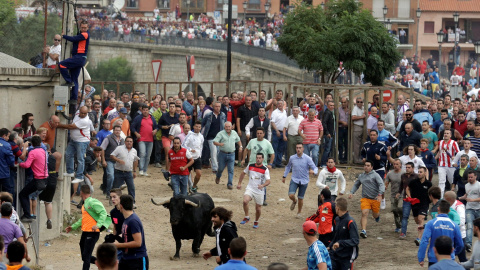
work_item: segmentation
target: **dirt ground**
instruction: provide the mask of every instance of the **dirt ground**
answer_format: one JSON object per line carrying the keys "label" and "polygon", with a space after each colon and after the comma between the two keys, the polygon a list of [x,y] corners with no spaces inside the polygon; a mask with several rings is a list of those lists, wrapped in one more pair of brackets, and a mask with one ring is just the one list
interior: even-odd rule
{"label": "dirt ground", "polygon": [[[242,198],[246,184],[245,180],[241,190],[230,190],[226,189],[227,175],[225,170],[220,185],[215,184],[213,175],[210,170],[205,170],[200,182],[198,191],[208,193],[214,200],[216,206],[222,206],[234,211],[233,220],[238,226],[238,235],[246,238],[248,254],[246,259],[249,264],[259,269],[266,269],[271,262],[283,262],[293,269],[300,269],[306,266],[307,245],[302,235],[301,226],[305,219],[296,219],[296,211],[288,210],[291,202],[287,197],[289,176],[285,184],[281,182],[283,169],[275,169],[271,172],[272,182],[267,191],[268,206],[262,207],[259,229],[252,229],[253,221],[244,225],[239,224],[244,215],[242,207]],[[140,177],[135,179],[137,203],[137,213],[143,222],[146,242],[150,263],[150,269],[189,269],[213,269],[217,265],[212,258],[207,261],[200,257],[192,257],[191,240],[183,240],[179,262],[168,259],[175,253],[175,242],[171,233],[168,209],[154,205],[150,202],[151,198],[167,198],[173,195],[159,169],[151,166],[149,170],[150,177]],[[370,216],[367,228],[368,238],[360,240],[359,257],[355,263],[357,269],[422,269],[417,263],[416,253],[418,249],[414,243],[416,228],[412,217],[409,222],[407,241],[398,240],[398,234],[394,232],[395,227],[390,207],[390,188],[387,192],[387,208],[381,211],[381,221],[377,224]],[[79,247],[80,232],[75,232],[51,241],[48,247],[40,242],[40,264],[46,269],[80,269],[82,264]],[[316,177],[311,177],[309,186],[306,193],[302,214],[304,218],[314,213],[317,208],[317,195],[319,191],[315,185]],[[360,228],[360,203],[361,193],[359,190],[349,202],[350,213],[355,219]],[[347,177],[347,194],[361,168],[351,168],[339,167]],[[95,197],[99,198],[104,204],[108,211],[112,208],[100,193],[101,171],[94,174],[95,182]],[[215,238],[206,236],[201,248],[201,253],[206,252],[215,246]],[[236,186],[241,169],[235,167],[234,185]],[[254,216],[254,203],[250,203],[250,216]],[[100,238],[99,243],[103,242],[104,231]],[[98,269],[93,264],[91,269]],[[72,211],[78,211],[72,207]]]}

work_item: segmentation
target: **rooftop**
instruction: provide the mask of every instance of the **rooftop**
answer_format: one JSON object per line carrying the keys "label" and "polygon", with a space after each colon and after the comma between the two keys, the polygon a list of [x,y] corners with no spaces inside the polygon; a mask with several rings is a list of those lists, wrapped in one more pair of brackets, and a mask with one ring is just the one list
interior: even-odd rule
{"label": "rooftop", "polygon": [[0,68],[30,68],[34,69],[36,67],[34,67],[29,64],[9,55],[0,52]]}
{"label": "rooftop", "polygon": [[480,12],[480,5],[478,0],[420,0],[420,9],[423,11],[436,11],[453,12],[457,11],[458,12]]}

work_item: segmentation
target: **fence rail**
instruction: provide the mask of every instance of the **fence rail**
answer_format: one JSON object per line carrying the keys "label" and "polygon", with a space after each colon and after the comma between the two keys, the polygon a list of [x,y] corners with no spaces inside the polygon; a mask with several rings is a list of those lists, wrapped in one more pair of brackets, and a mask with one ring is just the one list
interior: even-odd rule
{"label": "fence rail", "polygon": [[[226,51],[227,49],[227,42],[214,40],[203,38],[198,38],[190,39],[177,36],[159,36],[145,35],[133,33],[121,36],[111,31],[101,30],[93,30],[91,36],[92,39],[97,40],[105,40],[130,43],[138,43],[162,45],[185,47],[183,48],[193,47],[217,50]],[[290,59],[284,54],[278,51],[276,51],[263,47],[258,47],[246,45],[242,43],[236,43],[232,42],[232,52],[256,57],[298,68],[298,64],[294,60]]]}

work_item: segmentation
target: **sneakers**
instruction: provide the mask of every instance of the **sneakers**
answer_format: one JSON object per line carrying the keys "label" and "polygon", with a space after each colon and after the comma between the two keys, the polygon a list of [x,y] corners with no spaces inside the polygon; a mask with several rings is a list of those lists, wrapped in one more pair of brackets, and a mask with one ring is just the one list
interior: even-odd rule
{"label": "sneakers", "polygon": [[379,215],[376,219],[375,217],[375,221],[378,223],[380,221],[380,217]]}
{"label": "sneakers", "polygon": [[160,163],[155,163],[154,167],[155,166],[157,168],[161,168],[162,167]]}
{"label": "sneakers", "polygon": [[75,206],[79,205],[77,204],[79,203],[74,200],[70,200],[72,201],[70,203]]}
{"label": "sneakers", "polygon": [[296,218],[299,219],[303,219],[302,215],[300,214],[302,213],[297,213]]}
{"label": "sneakers", "polygon": [[231,190],[233,189],[233,185],[229,184],[228,183],[227,187],[230,191]]}
{"label": "sneakers", "polygon": [[73,173],[64,173],[63,175],[66,177],[75,177],[75,174]]}
{"label": "sneakers", "polygon": [[120,189],[123,190],[127,188],[127,186],[128,185],[124,184],[120,186]]}
{"label": "sneakers", "polygon": [[396,228],[395,231],[395,233],[400,233],[401,232],[401,228]]}
{"label": "sneakers", "polygon": [[416,245],[417,246],[421,245],[420,244],[420,239],[418,238],[417,237],[414,241],[414,242]]}
{"label": "sneakers", "polygon": [[142,175],[146,177],[150,177],[150,176],[147,172],[143,172],[143,174]]}
{"label": "sneakers", "polygon": [[466,251],[470,253],[472,250],[471,244],[466,244],[465,247]]}
{"label": "sneakers", "polygon": [[30,216],[23,215],[20,219],[22,223],[23,222],[25,223],[29,223],[33,222],[34,219]]}
{"label": "sneakers", "polygon": [[381,202],[380,209],[384,210],[385,208],[386,210],[386,202],[384,197]]}
{"label": "sneakers", "polygon": [[263,203],[263,206],[267,206],[268,204],[265,200]]}
{"label": "sneakers", "polygon": [[79,183],[85,181],[82,179],[77,178],[73,180],[70,182],[73,184]]}
{"label": "sneakers", "polygon": [[163,169],[161,171],[166,181],[169,181],[170,179],[170,172]]}
{"label": "sneakers", "polygon": [[290,207],[290,209],[292,212],[295,208],[297,201],[295,201],[293,202],[292,203]]}
{"label": "sneakers", "polygon": [[52,229],[53,225],[52,227],[52,223],[51,220],[47,220],[46,224],[47,228],[48,229]]}
{"label": "sneakers", "polygon": [[140,176],[144,176],[144,172],[143,171],[139,171],[139,174]]}
{"label": "sneakers", "polygon": [[259,226],[259,222],[257,221],[255,221],[253,227],[255,229],[257,229]]}
{"label": "sneakers", "polygon": [[244,219],[239,223],[243,225],[244,224],[248,223],[250,219],[249,217],[244,217]]}
{"label": "sneakers", "polygon": [[133,209],[137,209],[137,207],[134,203],[133,208]]}
{"label": "sneakers", "polygon": [[400,240],[405,240],[406,238],[406,234],[402,233],[401,233],[399,237]]}
{"label": "sneakers", "polygon": [[362,238],[367,238],[367,234],[366,230],[361,230],[360,235]]}

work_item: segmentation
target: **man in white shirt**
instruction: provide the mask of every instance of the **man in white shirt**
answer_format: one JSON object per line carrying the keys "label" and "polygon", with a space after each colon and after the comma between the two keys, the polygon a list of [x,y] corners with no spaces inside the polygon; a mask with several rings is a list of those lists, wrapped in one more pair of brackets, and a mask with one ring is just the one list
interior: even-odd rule
{"label": "man in white shirt", "polygon": [[395,129],[395,119],[393,110],[390,110],[389,105],[388,103],[383,103],[382,106],[382,112],[379,118],[385,122],[385,129],[392,134],[395,134],[396,130]]}
{"label": "man in white shirt", "polygon": [[462,155],[468,155],[469,159],[472,157],[478,158],[477,153],[472,150],[471,149],[471,143],[470,139],[465,139],[464,141],[463,139],[463,144],[464,150],[459,151],[455,156],[455,157],[453,160],[453,164],[451,164],[455,167],[458,167],[458,162],[459,162]]}
{"label": "man in white shirt", "polygon": [[335,163],[334,159],[330,157],[327,162],[327,166],[321,170],[319,174],[316,182],[316,186],[320,188],[320,192],[324,189],[329,189],[331,193],[332,202],[336,200],[337,194],[342,195],[345,193],[346,181],[343,174],[340,170],[335,167]]}
{"label": "man in white shirt", "polygon": [[[76,178],[71,182],[77,185],[84,180],[85,154],[90,142],[90,127],[93,126],[88,116],[88,108],[84,106],[80,108],[79,114],[74,117],[72,124],[59,124],[57,128],[61,128],[71,130],[70,135],[71,139],[67,146],[65,153],[66,172],[63,176],[72,177]],[[77,159],[77,164],[76,173],[74,173],[74,164],[75,156]],[[74,185],[74,191],[76,188]]]}
{"label": "man in white shirt", "polygon": [[275,150],[275,156],[273,168],[277,167],[280,168],[286,167],[282,163],[282,159],[286,146],[287,140],[285,140],[284,132],[284,128],[287,117],[286,111],[284,109],[284,102],[284,100],[277,101],[277,108],[272,113],[270,126],[271,124],[272,140],[272,146]]}
{"label": "man in white shirt", "polygon": [[[292,115],[288,116],[285,122],[284,127],[283,133],[284,137],[284,140],[287,139],[287,153],[286,158],[288,163],[290,156],[296,154],[296,145],[299,143],[303,143],[303,139],[298,133],[299,126],[301,122],[305,119],[300,114],[300,109],[297,105],[292,108]],[[287,136],[288,133],[288,138]]]}
{"label": "man in white shirt", "polygon": [[362,98],[358,97],[356,100],[356,106],[352,110],[352,119],[354,127],[353,134],[353,155],[354,153],[353,159],[354,163],[358,163],[358,164],[362,163],[360,153],[363,146],[364,121],[366,116],[363,107],[364,103]]}
{"label": "man in white shirt", "polygon": [[409,105],[406,102],[406,100],[404,96],[403,95],[399,95],[397,99],[397,105],[398,103],[397,110],[397,123],[402,121],[403,119],[403,114],[409,109]]}
{"label": "man in white shirt", "polygon": [[47,60],[47,66],[50,68],[55,69],[57,65],[57,60],[58,62],[60,61],[61,49],[61,36],[57,34],[57,35],[54,36],[54,45],[51,46]]}
{"label": "man in white shirt", "polygon": [[191,152],[192,158],[195,162],[189,168],[190,171],[195,169],[195,175],[193,183],[191,190],[192,192],[196,192],[198,183],[201,177],[201,173],[202,165],[201,155],[203,148],[204,138],[202,134],[200,133],[201,129],[201,121],[196,121],[193,127],[193,133],[191,130],[186,137],[182,145],[185,148]]}

